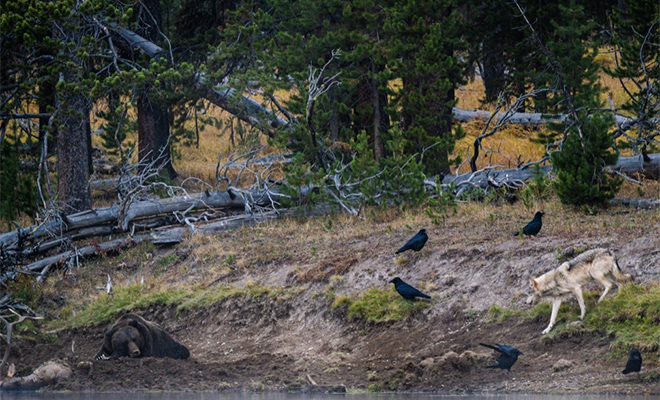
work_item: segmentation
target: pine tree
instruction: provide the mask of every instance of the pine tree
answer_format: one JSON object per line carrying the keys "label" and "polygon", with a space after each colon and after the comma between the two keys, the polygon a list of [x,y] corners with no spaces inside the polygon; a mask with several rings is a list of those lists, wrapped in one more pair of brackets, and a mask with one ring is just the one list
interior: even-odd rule
{"label": "pine tree", "polygon": [[463,82],[464,66],[455,54],[463,48],[457,30],[457,16],[452,12],[454,5],[452,1],[442,0],[424,2],[408,1],[391,1],[386,9],[387,21],[383,29],[386,34],[387,64],[389,68],[380,75],[381,82],[389,82],[400,79],[402,83],[400,87],[392,90],[393,104],[389,109],[392,120],[401,120],[400,125],[409,145],[406,149],[407,154],[423,154],[422,162],[428,175],[443,175],[449,173],[450,169],[449,153],[453,150],[455,139],[452,130],[452,107],[456,104],[455,89]]}
{"label": "pine tree", "polygon": [[609,131],[613,124],[613,117],[602,114],[587,115],[584,111],[580,116],[583,133],[582,139],[574,126],[564,142],[562,151],[551,153],[551,161],[558,178],[552,183],[562,203],[574,205],[591,205],[600,204],[614,197],[622,182],[620,178],[611,178],[605,173],[604,168],[609,165],[614,165],[618,159],[618,154],[611,151],[613,143],[613,138]]}

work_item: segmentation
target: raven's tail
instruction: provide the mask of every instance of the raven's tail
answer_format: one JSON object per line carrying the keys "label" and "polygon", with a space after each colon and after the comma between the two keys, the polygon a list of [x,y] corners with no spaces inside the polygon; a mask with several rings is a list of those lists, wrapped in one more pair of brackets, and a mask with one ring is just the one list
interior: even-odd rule
{"label": "raven's tail", "polygon": [[421,293],[417,296],[423,298],[431,299],[431,296],[427,295],[423,293]]}
{"label": "raven's tail", "polygon": [[516,237],[514,236],[520,236],[520,232],[522,231],[519,231],[515,232],[512,236]]}
{"label": "raven's tail", "polygon": [[489,366],[484,367],[486,368],[498,368],[499,366],[499,364],[497,363]]}
{"label": "raven's tail", "polygon": [[623,370],[622,373],[622,374],[626,374],[630,373],[630,370],[629,372],[627,368]]}
{"label": "raven's tail", "polygon": [[497,347],[487,344],[483,343],[479,343],[480,345],[485,347],[490,348],[499,352],[501,352],[501,350]]}
{"label": "raven's tail", "polygon": [[401,248],[394,253],[397,254],[398,254],[407,250],[409,249],[405,246]]}

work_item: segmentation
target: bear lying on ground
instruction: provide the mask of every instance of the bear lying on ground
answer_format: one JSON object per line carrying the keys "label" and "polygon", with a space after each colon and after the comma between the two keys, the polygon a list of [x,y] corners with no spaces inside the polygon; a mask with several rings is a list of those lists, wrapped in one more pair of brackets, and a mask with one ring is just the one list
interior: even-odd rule
{"label": "bear lying on ground", "polygon": [[120,357],[168,357],[176,359],[187,359],[190,354],[188,348],[177,342],[157,324],[146,320],[136,314],[126,314],[118,319],[104,335],[104,342],[100,350],[95,356],[95,360],[106,359],[116,359]]}

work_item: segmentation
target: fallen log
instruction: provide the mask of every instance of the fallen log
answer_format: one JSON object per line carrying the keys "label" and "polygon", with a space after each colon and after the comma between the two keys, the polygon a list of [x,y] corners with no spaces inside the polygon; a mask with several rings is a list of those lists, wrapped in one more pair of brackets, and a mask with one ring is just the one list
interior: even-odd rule
{"label": "fallen log", "polygon": [[660,179],[660,154],[648,154],[649,161],[644,161],[643,156],[641,155],[626,157],[620,157],[617,163],[613,166],[606,169],[606,171],[609,170],[617,171],[625,175],[634,175],[638,174],[649,179]]}
{"label": "fallen log", "polygon": [[616,204],[635,207],[635,208],[646,209],[653,209],[660,208],[660,199],[642,199],[620,198],[615,198],[610,200],[610,204]]}
{"label": "fallen log", "polygon": [[[202,232],[206,234],[215,234],[233,229],[238,229],[242,227],[277,219],[292,214],[291,210],[285,210],[281,211],[273,211],[255,214],[246,214],[228,217],[208,224],[195,226],[195,232]],[[151,240],[153,244],[162,245],[179,243],[193,233],[189,227],[178,227],[176,228],[163,228],[151,234]]]}
{"label": "fallen log", "polygon": [[[151,235],[143,234],[142,235],[130,236],[113,240],[99,244],[88,246],[75,250],[71,250],[52,256],[43,259],[30,264],[18,270],[19,273],[32,273],[39,272],[54,265],[60,264],[65,262],[70,258],[75,256],[84,257],[100,254],[125,248],[142,242],[149,239]],[[6,282],[8,278],[13,277],[5,275],[0,280],[0,282]]]}
{"label": "fallen log", "polygon": [[[246,203],[243,197],[225,192],[210,192],[184,196],[180,196],[150,201],[136,202],[130,206],[121,221],[118,220],[121,209],[119,205],[114,205],[110,207],[85,211],[77,214],[72,214],[61,220],[52,221],[10,232],[0,235],[0,247],[10,248],[18,242],[19,235],[26,240],[36,240],[50,235],[58,237],[70,231],[119,222],[119,231],[126,231],[132,221],[139,218],[150,217],[171,213],[176,211],[181,212],[188,210],[211,208],[221,208],[244,209]],[[265,206],[269,204],[269,199],[265,196],[263,191],[256,191],[250,196],[257,200],[256,204]],[[273,196],[278,197],[275,192]]]}
{"label": "fallen log", "polygon": [[[53,266],[65,263],[73,257],[86,257],[103,254],[107,252],[115,251],[147,241],[157,245],[165,245],[178,243],[196,232],[201,232],[205,234],[215,234],[226,231],[281,218],[294,215],[298,211],[297,207],[279,211],[275,211],[253,214],[247,214],[229,217],[210,223],[196,226],[194,231],[188,227],[162,228],[150,234],[144,234],[119,238],[106,242],[85,247],[75,250],[71,250],[36,261],[18,270],[17,273],[38,273],[43,276]],[[328,206],[320,206],[305,215],[317,215],[329,212],[333,209]],[[9,279],[13,279],[15,274],[7,274],[0,278],[0,282],[4,283]]]}
{"label": "fallen log", "polygon": [[119,183],[119,178],[108,178],[106,179],[96,180],[89,182],[90,189],[93,191],[115,192],[117,191],[117,187]]}
{"label": "fallen log", "polygon": [[[473,173],[467,173],[455,175],[448,175],[443,177],[442,184],[449,185],[453,182],[456,186],[467,185],[484,189],[489,187],[494,182],[523,182],[533,178],[535,168],[527,167],[529,168],[492,170],[484,170]],[[606,167],[606,171],[612,172],[616,171],[626,175],[632,175],[639,174],[650,179],[660,179],[660,154],[649,154],[650,161],[645,161],[641,155],[625,157],[620,157],[617,163],[613,166]],[[551,174],[552,166],[543,166],[539,168],[543,175]],[[429,187],[435,187],[435,182],[428,179],[424,182]]]}
{"label": "fallen log", "polygon": [[[509,124],[531,127],[540,126],[549,123],[563,123],[566,119],[568,115],[557,115],[537,113],[527,113],[522,112],[513,114],[507,118]],[[476,120],[488,120],[491,116],[493,112],[482,110],[466,110],[454,107],[453,110],[453,117],[455,121],[462,122],[468,122]],[[617,126],[624,131],[628,130],[637,125],[637,119],[616,114],[615,119]],[[504,112],[496,113],[495,120],[501,119],[505,116]],[[657,124],[659,121],[651,121]]]}

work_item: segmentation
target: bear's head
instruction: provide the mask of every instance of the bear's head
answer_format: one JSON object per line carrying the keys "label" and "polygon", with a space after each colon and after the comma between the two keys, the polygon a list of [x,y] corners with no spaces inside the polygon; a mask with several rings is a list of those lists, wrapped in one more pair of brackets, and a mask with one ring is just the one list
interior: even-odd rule
{"label": "bear's head", "polygon": [[111,343],[113,352],[112,354],[112,358],[117,358],[126,356],[133,357],[138,357],[141,355],[141,351],[144,347],[145,343],[143,336],[138,329],[138,322],[135,320],[130,320],[127,326],[117,328],[117,329],[109,331],[105,334]]}

